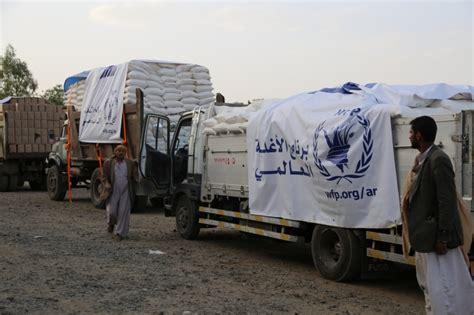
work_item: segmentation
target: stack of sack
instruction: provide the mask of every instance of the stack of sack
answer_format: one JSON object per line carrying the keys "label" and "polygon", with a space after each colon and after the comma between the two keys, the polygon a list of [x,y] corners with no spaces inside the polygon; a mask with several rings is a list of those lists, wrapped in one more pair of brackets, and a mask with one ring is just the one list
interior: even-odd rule
{"label": "stack of sack", "polygon": [[[156,113],[167,115],[172,123],[176,123],[182,112],[192,110],[198,106],[202,106],[206,107],[214,102],[214,97],[212,84],[210,79],[209,70],[205,67],[193,64],[184,64],[153,61],[147,61],[133,60],[128,63],[128,67],[123,98],[125,104],[136,104],[136,88],[140,88],[144,93],[144,113]],[[84,87],[85,79],[71,86],[65,94],[65,104],[74,106],[77,110],[81,110],[84,91]]]}
{"label": "stack of sack", "polygon": [[245,133],[248,125],[249,120],[253,114],[266,106],[273,104],[280,99],[258,99],[252,101],[249,105],[235,106],[227,106],[223,105],[217,106],[211,106],[208,111],[208,118],[203,123],[204,127],[203,134],[212,134]]}
{"label": "stack of sack", "polygon": [[81,111],[82,107],[82,103],[84,94],[85,84],[85,80],[81,80],[72,85],[64,94],[63,98],[64,100],[64,104],[67,106],[73,106],[77,111]]}

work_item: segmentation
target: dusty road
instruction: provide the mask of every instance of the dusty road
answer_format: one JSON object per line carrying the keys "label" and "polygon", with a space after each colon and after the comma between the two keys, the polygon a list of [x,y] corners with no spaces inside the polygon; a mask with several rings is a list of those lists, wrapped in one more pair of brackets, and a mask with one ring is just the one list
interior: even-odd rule
{"label": "dusty road", "polygon": [[[115,242],[105,230],[105,212],[93,208],[88,200],[88,190],[74,190],[75,203],[49,201],[46,193],[26,191],[0,194],[0,314],[37,313],[184,313],[266,313],[341,314],[423,314],[423,297],[417,286],[413,271],[378,274],[352,284],[336,283],[322,279],[312,265],[309,248],[265,239],[251,239],[234,232],[218,230],[202,230],[198,241],[182,240],[175,231],[174,218],[165,218],[159,209],[148,209],[145,213],[133,214],[131,219],[130,240]],[[150,254],[149,250],[159,250],[165,254]]]}

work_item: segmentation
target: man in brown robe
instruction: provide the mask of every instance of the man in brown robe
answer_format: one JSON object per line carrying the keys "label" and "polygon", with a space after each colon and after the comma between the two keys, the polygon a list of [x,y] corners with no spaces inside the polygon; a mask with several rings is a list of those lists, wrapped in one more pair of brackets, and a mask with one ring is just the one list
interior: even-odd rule
{"label": "man in brown robe", "polygon": [[124,145],[118,145],[114,150],[114,156],[104,163],[103,173],[104,179],[111,187],[111,193],[106,202],[107,220],[108,227],[107,229],[109,233],[113,233],[119,241],[128,236],[131,208],[134,202],[135,192],[135,186],[138,179],[137,168],[136,163],[126,157],[127,149]]}

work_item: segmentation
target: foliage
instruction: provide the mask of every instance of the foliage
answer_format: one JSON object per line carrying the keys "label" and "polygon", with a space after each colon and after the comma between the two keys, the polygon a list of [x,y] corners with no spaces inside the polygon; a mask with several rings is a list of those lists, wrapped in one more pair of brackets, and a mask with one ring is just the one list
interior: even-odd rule
{"label": "foliage", "polygon": [[8,44],[6,48],[4,55],[0,57],[1,68],[0,69],[0,99],[9,96],[33,96],[38,86],[37,82],[28,68],[27,63],[16,57],[16,52],[12,45]]}
{"label": "foliage", "polygon": [[64,103],[63,99],[64,91],[62,85],[58,84],[53,87],[49,89],[48,89],[43,93],[42,97],[48,101],[49,103],[62,106]]}

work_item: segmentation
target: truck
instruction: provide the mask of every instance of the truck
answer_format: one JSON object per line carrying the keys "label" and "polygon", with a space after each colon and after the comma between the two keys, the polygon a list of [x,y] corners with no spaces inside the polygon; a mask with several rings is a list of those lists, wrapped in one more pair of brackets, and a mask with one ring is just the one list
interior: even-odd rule
{"label": "truck", "polygon": [[27,181],[32,190],[44,190],[46,186],[45,161],[53,144],[59,136],[64,116],[61,106],[50,104],[45,99],[34,97],[8,97],[0,101],[0,191],[14,191]]}
{"label": "truck", "polygon": [[[59,141],[53,147],[47,159],[47,188],[50,199],[60,201],[72,187],[84,187],[90,189],[90,198],[93,205],[98,208],[103,208],[104,204],[100,199],[101,182],[100,177],[103,162],[112,156],[114,147],[120,143],[127,145],[129,158],[139,163],[143,150],[143,144],[148,134],[142,134],[145,113],[161,113],[173,122],[177,122],[180,113],[200,105],[204,106],[213,100],[212,87],[208,68],[193,64],[148,60],[132,60],[125,63],[85,71],[67,78],[64,85],[67,120]],[[154,198],[159,192],[151,180],[144,177],[140,170],[135,201],[134,210],[145,208],[149,200],[154,204],[161,205],[161,198]],[[81,138],[81,127],[91,127],[93,130],[88,139]],[[111,128],[115,131],[116,138],[109,137]],[[99,123],[100,131],[94,129]],[[117,114],[119,107],[123,115]]]}
{"label": "truck", "polygon": [[[57,142],[53,144],[46,161],[47,192],[51,200],[60,201],[64,199],[69,189],[75,187],[89,189],[91,202],[96,208],[105,208],[105,203],[100,200],[101,182],[101,168],[105,160],[111,157],[116,144],[106,143],[83,143],[79,141],[79,124],[81,113],[70,106],[66,110],[67,118],[62,127],[61,135]],[[134,104],[125,104],[122,125],[122,135],[126,140],[122,143],[128,147],[128,158],[138,162],[140,153],[140,133],[143,116],[143,92],[138,89],[136,93],[138,101]],[[146,208],[148,197],[154,195],[154,189],[150,181],[141,178],[137,188],[137,194],[133,210]]]}
{"label": "truck", "polygon": [[[249,146],[245,128],[222,129],[212,133],[205,132],[205,122],[218,111],[248,105],[236,104],[216,104],[212,110],[195,109],[182,115],[174,132],[170,133],[170,123],[166,116],[151,113],[144,117],[143,133],[152,133],[156,137],[145,144],[146,158],[142,172],[161,192],[165,205],[165,216],[175,216],[177,232],[186,240],[196,239],[202,228],[225,228],[288,242],[309,243],[315,267],[324,278],[339,281],[348,281],[356,279],[366,272],[371,264],[377,262],[415,265],[413,253],[408,256],[403,254],[402,222],[385,228],[348,228],[283,217],[253,214],[249,206]],[[463,200],[472,213],[474,206],[472,199],[473,191],[473,155],[472,142],[474,138],[474,107],[471,99],[465,108],[457,113],[433,115],[438,125],[437,144],[445,150],[452,159],[456,175],[456,183]],[[394,146],[385,148],[394,154],[398,191],[402,192],[404,175],[411,169],[416,152],[411,146],[408,139],[411,118],[403,115],[396,115],[391,118],[391,132]],[[293,198],[301,198],[296,190]]]}

